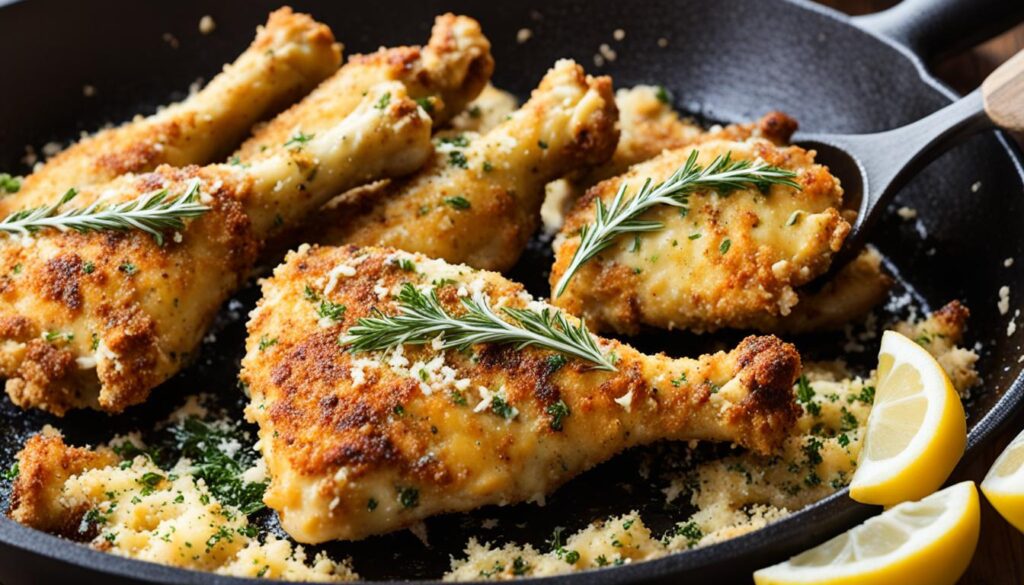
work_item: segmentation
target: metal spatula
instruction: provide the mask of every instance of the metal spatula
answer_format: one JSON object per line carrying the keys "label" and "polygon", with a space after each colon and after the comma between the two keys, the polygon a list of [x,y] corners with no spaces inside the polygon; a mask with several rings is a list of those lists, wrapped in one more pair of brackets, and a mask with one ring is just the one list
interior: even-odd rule
{"label": "metal spatula", "polygon": [[1024,50],[1013,57],[988,76],[978,89],[946,107],[914,123],[895,129],[878,133],[857,135],[796,133],[793,141],[803,147],[817,150],[817,162],[828,166],[832,174],[840,178],[845,192],[844,203],[847,208],[859,212],[842,249],[833,260],[830,275],[855,257],[865,243],[871,227],[897,191],[933,159],[975,132],[996,127],[1014,131],[1024,131]]}

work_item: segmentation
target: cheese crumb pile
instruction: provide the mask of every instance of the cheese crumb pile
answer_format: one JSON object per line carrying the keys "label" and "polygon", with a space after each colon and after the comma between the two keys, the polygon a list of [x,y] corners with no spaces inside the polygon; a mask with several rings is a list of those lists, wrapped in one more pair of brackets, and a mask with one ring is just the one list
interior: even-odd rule
{"label": "cheese crumb pile", "polygon": [[321,553],[310,559],[302,547],[272,536],[258,539],[256,526],[249,524],[245,516],[217,501],[202,480],[191,476],[190,462],[184,459],[168,472],[163,471],[143,455],[117,465],[88,470],[67,480],[61,496],[61,503],[69,509],[88,509],[80,522],[79,533],[95,534],[90,543],[94,548],[131,558],[225,575],[325,582],[350,580],[356,578],[347,565],[334,562]]}

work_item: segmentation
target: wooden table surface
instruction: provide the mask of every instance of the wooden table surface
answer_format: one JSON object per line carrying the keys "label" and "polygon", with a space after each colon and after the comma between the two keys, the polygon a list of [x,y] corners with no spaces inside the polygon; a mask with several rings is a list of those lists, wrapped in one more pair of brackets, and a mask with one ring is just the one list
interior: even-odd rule
{"label": "wooden table surface", "polygon": [[[988,504],[983,502],[981,538],[971,566],[958,585],[1018,585],[1024,583],[1024,536],[1003,520]],[[976,88],[988,73],[1012,55],[1024,48],[1024,24],[966,53],[954,56],[932,65],[932,70],[944,81],[961,93],[965,93]],[[964,464],[956,474],[956,480],[972,479],[977,482],[981,480],[994,460],[1019,429],[1024,428],[1024,412],[1018,414],[1009,431],[985,449],[980,457]],[[823,3],[852,14],[862,14],[885,8],[893,4],[893,0],[819,0]],[[1024,135],[1017,136],[1018,142],[1024,145]]]}

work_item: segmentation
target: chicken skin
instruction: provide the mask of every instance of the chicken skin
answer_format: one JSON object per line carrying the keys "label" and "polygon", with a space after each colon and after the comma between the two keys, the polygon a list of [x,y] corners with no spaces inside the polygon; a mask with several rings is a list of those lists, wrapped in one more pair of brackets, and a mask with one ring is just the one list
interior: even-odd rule
{"label": "chicken skin", "polygon": [[608,77],[591,78],[573,61],[562,60],[547,73],[526,104],[486,134],[443,134],[437,138],[437,156],[414,176],[373,189],[372,197],[343,197],[318,216],[310,241],[331,244],[379,245],[393,247],[483,269],[504,271],[514,265],[537,227],[546,184],[557,177],[606,160],[614,150],[617,137],[615,126],[617,114]]}
{"label": "chicken skin", "polygon": [[[749,337],[733,350],[688,360],[645,355],[615,340],[595,339],[598,349],[614,363],[614,371],[595,369],[590,362],[545,349],[480,342],[464,350],[443,349],[443,337],[428,343],[357,352],[345,340],[360,319],[398,313],[397,290],[433,291],[449,316],[462,314],[466,298],[482,299],[495,308],[519,308],[535,312],[551,306],[533,300],[523,287],[499,275],[383,247],[299,247],[263,284],[263,298],[251,315],[241,377],[251,396],[246,415],[259,424],[259,443],[272,480],[263,500],[279,514],[284,530],[301,543],[356,539],[405,527],[434,514],[539,499],[572,477],[631,446],[667,439],[733,442],[765,454],[782,442],[800,411],[791,391],[801,367],[796,349],[774,337]],[[340,308],[324,318],[323,306]]]}
{"label": "chicken skin", "polygon": [[40,408],[59,415],[72,408],[89,407],[113,413],[145,400],[150,390],[186,365],[221,303],[248,277],[263,241],[276,230],[294,226],[339,191],[416,170],[431,154],[430,120],[398,81],[375,85],[351,113],[336,119],[325,115],[307,133],[268,148],[249,163],[177,168],[164,165],[149,173],[125,175],[107,184],[84,187],[70,205],[83,206],[102,200],[106,205],[162,190],[173,196],[197,190],[208,211],[175,233],[168,232],[162,243],[142,230],[85,232],[43,230],[34,235],[0,235],[0,376],[6,378],[6,392],[18,406]]}
{"label": "chicken skin", "polygon": [[794,146],[780,147],[765,139],[753,138],[745,141],[712,140],[668,152],[632,167],[626,174],[597,184],[575,203],[555,243],[556,257],[550,279],[554,290],[580,244],[579,230],[595,220],[595,200],[599,198],[607,205],[623,183],[627,184],[627,197],[632,197],[646,178],[658,184],[684,165],[693,150],[699,151],[698,163],[705,166],[717,157],[729,155],[735,160],[762,161],[794,172],[800,189],[778,184],[763,192],[752,187],[731,192],[726,196],[705,190],[692,193],[685,211],[669,206],[655,207],[642,218],[663,223],[663,229],[644,233],[623,235],[577,271],[562,294],[553,296],[554,305],[587,319],[597,330],[636,335],[643,326],[671,329],[684,328],[703,333],[724,327],[748,328],[764,321],[764,315],[787,315],[799,299],[794,289],[826,271],[850,228],[838,211],[843,201],[838,180],[813,161],[813,153]]}
{"label": "chicken skin", "polygon": [[397,81],[404,85],[409,96],[421,104],[431,117],[435,128],[439,127],[460,111],[481,92],[490,79],[494,66],[488,39],[484,36],[478,22],[469,17],[446,14],[436,19],[429,42],[425,47],[407,47],[383,48],[373,54],[352,56],[345,65],[346,75],[334,76],[311,93],[302,104],[282,113],[246,141],[236,154],[243,162],[255,157],[265,149],[286,141],[299,129],[307,132],[322,116],[343,117],[357,106],[368,89],[382,82]]}
{"label": "chicken skin", "polygon": [[227,156],[243,139],[254,124],[269,117],[298,100],[338,69],[341,51],[329,28],[306,15],[293,13],[288,7],[272,12],[265,26],[260,28],[251,46],[198,93],[151,116],[134,120],[116,128],[102,131],[77,143],[51,159],[23,181],[18,198],[0,199],[0,217],[17,209],[47,204],[72,187],[80,188],[104,183],[124,174],[150,171],[163,164],[179,166],[217,162]]}

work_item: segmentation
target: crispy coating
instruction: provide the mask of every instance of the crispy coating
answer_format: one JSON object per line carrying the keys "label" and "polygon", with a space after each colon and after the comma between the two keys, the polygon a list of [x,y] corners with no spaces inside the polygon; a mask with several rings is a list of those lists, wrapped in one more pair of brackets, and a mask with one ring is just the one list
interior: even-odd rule
{"label": "crispy coating", "polygon": [[628,183],[628,196],[633,196],[646,177],[660,183],[685,163],[692,150],[699,149],[699,164],[707,165],[717,156],[730,153],[734,160],[761,160],[796,172],[800,190],[776,184],[765,194],[755,189],[737,190],[726,196],[704,190],[690,195],[687,214],[667,205],[650,210],[642,219],[661,222],[665,228],[644,234],[621,236],[606,250],[582,266],[554,304],[584,318],[598,329],[636,335],[643,326],[711,331],[724,327],[753,327],[763,315],[787,315],[798,300],[794,288],[810,281],[828,268],[832,255],[839,249],[850,227],[837,210],[843,201],[839,181],[813,160],[813,153],[794,146],[779,147],[764,139],[752,138],[745,141],[711,140],[686,148],[669,151],[649,161],[635,165],[626,174],[599,183],[574,205],[556,243],[556,258],[549,281],[555,286],[581,242],[577,231],[594,221],[596,197],[608,203],[624,181]]}
{"label": "crispy coating", "polygon": [[[541,498],[568,479],[631,446],[667,439],[728,441],[769,453],[786,435],[799,413],[791,390],[801,368],[797,350],[773,337],[748,337],[734,350],[688,360],[645,355],[618,341],[598,339],[602,351],[615,356],[616,372],[594,370],[585,362],[541,349],[479,343],[465,352],[435,349],[435,345],[405,346],[383,352],[353,353],[339,345],[339,336],[372,311],[396,312],[393,294],[406,282],[433,288],[448,312],[461,313],[460,298],[474,290],[487,296],[494,307],[541,307],[520,286],[499,275],[391,249],[301,246],[263,284],[263,297],[248,324],[249,336],[241,376],[252,397],[246,415],[259,424],[260,445],[272,479],[264,501],[279,513],[283,528],[299,542],[356,539],[408,526],[433,514]],[[324,301],[345,306],[340,320],[323,319],[316,309]]]}
{"label": "crispy coating", "polygon": [[608,77],[589,78],[576,63],[563,59],[549,71],[524,106],[484,136],[467,133],[439,137],[436,158],[415,175],[375,189],[372,197],[343,197],[319,215],[309,240],[327,244],[386,245],[484,269],[505,270],[514,265],[539,223],[539,209],[543,199],[545,184],[557,177],[608,158],[615,148],[617,114]]}
{"label": "crispy coating", "polygon": [[344,74],[335,76],[322,84],[308,96],[301,106],[296,106],[280,115],[248,139],[236,154],[244,161],[254,158],[266,148],[286,141],[300,129],[307,134],[326,116],[334,118],[344,117],[354,109],[369,88],[386,81],[397,81],[403,84],[411,98],[418,100],[428,109],[435,126],[439,126],[464,109],[466,105],[478,95],[490,79],[494,65],[489,42],[482,32],[478,22],[469,17],[446,14],[436,19],[427,47],[407,47],[383,48],[370,55],[353,55],[343,67]]}
{"label": "crispy coating", "polygon": [[867,247],[849,263],[843,267],[829,280],[813,291],[798,291],[799,302],[786,316],[765,314],[752,318],[751,326],[761,331],[794,334],[841,329],[845,326],[860,320],[885,299],[892,285],[892,280],[881,268],[882,255],[875,248]]}
{"label": "crispy coating", "polygon": [[47,425],[42,432],[30,437],[17,457],[19,473],[14,485],[8,514],[13,520],[30,527],[51,533],[69,537],[79,537],[79,522],[87,507],[79,509],[70,509],[61,502],[60,495],[68,478],[90,469],[100,468],[117,463],[121,458],[108,448],[97,449],[68,447],[59,432]]}
{"label": "crispy coating", "polygon": [[5,215],[23,206],[32,207],[48,203],[70,188],[101,184],[124,174],[150,171],[163,164],[174,166],[211,163],[220,160],[236,147],[253,125],[296,101],[337,70],[340,60],[340,49],[328,27],[315,21],[309,15],[293,13],[290,8],[281,8],[271,14],[265,26],[260,28],[251,46],[198,93],[147,118],[138,118],[119,127],[102,131],[81,141],[54,157],[24,181],[18,197],[0,200],[0,214]]}
{"label": "crispy coating", "polygon": [[[430,156],[430,121],[398,82],[373,87],[360,105],[350,114],[301,145],[276,145],[251,164],[176,168],[164,165],[149,173],[125,176],[104,185],[84,188],[74,203],[84,206],[102,197],[107,202],[128,200],[160,189],[177,196],[198,180],[202,200],[212,210],[189,222],[179,234],[168,234],[163,246],[145,232],[95,232],[84,234],[44,230],[33,237],[0,237],[0,372],[12,401],[20,406],[41,408],[59,415],[71,408],[91,407],[113,413],[144,400],[152,389],[187,363],[220,305],[247,277],[264,239],[275,230],[295,226],[337,192],[377,179],[409,173]],[[383,95],[390,96],[387,107],[378,107]]]}
{"label": "crispy coating", "polygon": [[713,140],[723,139],[741,141],[751,138],[764,138],[780,146],[786,144],[797,127],[797,122],[786,114],[779,112],[769,112],[755,123],[735,124],[714,127],[706,130],[691,120],[682,117],[671,105],[668,94],[657,86],[639,85],[617,90],[615,100],[620,115],[619,124],[621,135],[614,154],[608,161],[550,184],[542,211],[545,228],[549,233],[556,233],[563,223],[565,217],[575,200],[596,183],[623,173],[632,165],[649,160],[665,151]]}

